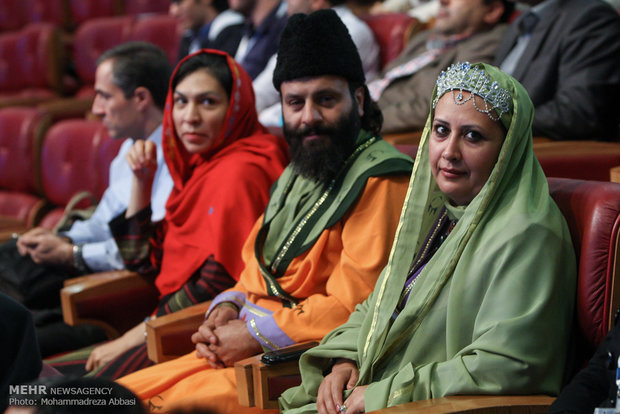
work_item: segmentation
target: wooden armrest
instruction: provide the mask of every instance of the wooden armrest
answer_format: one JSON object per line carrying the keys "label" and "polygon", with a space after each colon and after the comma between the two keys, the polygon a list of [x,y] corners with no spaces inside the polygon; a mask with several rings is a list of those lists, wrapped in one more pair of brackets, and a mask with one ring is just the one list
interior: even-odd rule
{"label": "wooden armrest", "polygon": [[243,360],[236,362],[234,366],[238,393],[238,400],[240,405],[248,407],[256,406],[261,409],[276,409],[279,407],[278,402],[278,398],[285,390],[298,385],[301,383],[301,377],[299,371],[298,360],[294,360],[273,365],[266,365],[260,361],[263,354],[259,354]]}
{"label": "wooden armrest", "polygon": [[71,326],[82,324],[89,324],[96,325],[104,329],[110,338],[114,338],[141,322],[157,306],[159,293],[153,283],[138,273],[122,270],[94,274],[67,280],[64,287],[61,291],[61,303],[64,321]]}
{"label": "wooden armrest", "polygon": [[57,99],[42,103],[38,105],[39,109],[50,114],[55,121],[72,118],[84,118],[91,108],[94,99],[91,97],[73,97],[67,98]]}
{"label": "wooden armrest", "polygon": [[533,396],[451,396],[408,403],[371,412],[375,414],[422,413],[436,414],[451,413],[484,414],[507,414],[511,413],[534,414],[542,414],[547,413],[549,407],[555,399],[554,397],[539,395]]}
{"label": "wooden armrest", "polygon": [[179,357],[190,352],[194,349],[194,345],[191,341],[191,336],[198,328],[204,319],[204,316],[210,305],[211,301],[197,304],[173,313],[155,318],[150,320],[146,323],[147,343],[147,348],[149,359],[156,363],[162,362]]}
{"label": "wooden armrest", "polygon": [[620,183],[620,166],[617,166],[610,168],[610,180],[611,182]]}

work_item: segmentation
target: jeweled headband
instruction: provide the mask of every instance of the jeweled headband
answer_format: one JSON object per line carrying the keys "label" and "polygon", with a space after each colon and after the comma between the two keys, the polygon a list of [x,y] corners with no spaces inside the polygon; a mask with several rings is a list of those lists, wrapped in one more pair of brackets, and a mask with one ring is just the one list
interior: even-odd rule
{"label": "jeweled headband", "polygon": [[[474,67],[468,62],[452,64],[448,69],[440,74],[436,82],[437,92],[432,104],[434,108],[441,97],[448,91],[452,91],[453,101],[458,105],[462,105],[471,99],[476,110],[487,114],[489,118],[495,121],[499,120],[504,113],[508,113],[511,108],[512,97],[508,91],[500,87],[498,82],[492,80],[483,68]],[[480,96],[484,103],[484,108],[481,108],[474,97],[474,95]],[[463,91],[470,91],[470,96],[465,99],[463,95]]]}

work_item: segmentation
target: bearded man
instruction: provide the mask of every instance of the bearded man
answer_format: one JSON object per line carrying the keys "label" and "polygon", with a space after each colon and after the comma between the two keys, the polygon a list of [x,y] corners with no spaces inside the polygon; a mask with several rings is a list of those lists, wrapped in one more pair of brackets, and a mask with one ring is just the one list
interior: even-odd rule
{"label": "bearded man", "polygon": [[123,377],[118,381],[164,411],[176,409],[194,409],[237,413],[257,410],[239,406],[233,363],[258,353],[310,340],[319,340],[328,332],[346,321],[355,306],[368,296],[387,261],[402,206],[411,169],[411,160],[383,141],[378,134],[382,120],[381,112],[369,98],[359,54],[344,25],[332,10],[321,10],[309,15],[298,14],[291,17],[282,37],[273,81],[281,96],[286,138],[290,145],[292,162],[275,184],[267,209],[250,234],[242,253],[245,265],[237,285],[215,298],[201,327],[192,337],[197,352]]}

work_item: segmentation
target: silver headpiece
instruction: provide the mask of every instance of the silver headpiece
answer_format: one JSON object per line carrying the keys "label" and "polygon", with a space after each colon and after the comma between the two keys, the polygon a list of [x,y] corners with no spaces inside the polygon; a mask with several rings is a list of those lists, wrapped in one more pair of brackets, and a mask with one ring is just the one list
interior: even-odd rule
{"label": "silver headpiece", "polygon": [[[447,70],[442,72],[436,81],[437,93],[433,103],[433,109],[442,95],[448,91],[452,91],[453,101],[458,105],[462,105],[471,99],[476,110],[480,112],[485,113],[494,121],[499,120],[503,113],[509,112],[511,108],[512,97],[508,91],[500,87],[498,82],[492,80],[483,68],[472,67],[469,62],[452,64]],[[484,103],[484,108],[479,107],[473,94],[480,96]],[[472,94],[465,100],[463,96],[463,91],[467,91]]]}

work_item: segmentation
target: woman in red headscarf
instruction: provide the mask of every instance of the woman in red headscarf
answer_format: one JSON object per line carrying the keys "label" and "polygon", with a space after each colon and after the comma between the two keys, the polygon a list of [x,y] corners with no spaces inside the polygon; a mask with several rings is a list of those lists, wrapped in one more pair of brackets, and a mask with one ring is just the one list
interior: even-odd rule
{"label": "woman in red headscarf", "polygon": [[[163,120],[163,146],[165,159],[175,186],[167,200],[165,220],[151,224],[150,195],[153,179],[157,166],[155,146],[149,141],[137,141],[126,156],[134,175],[131,197],[127,211],[111,221],[110,226],[127,268],[144,274],[155,272],[155,284],[160,292],[160,303],[151,316],[163,315],[212,298],[218,293],[234,285],[242,269],[241,248],[253,225],[266,206],[270,188],[287,163],[286,146],[276,137],[267,133],[257,119],[252,82],[244,69],[225,53],[213,50],[202,50],[183,59],[176,68],[171,78]],[[119,338],[94,348],[89,348],[50,362],[63,373],[82,374],[89,371],[95,375],[116,378],[150,365],[144,340],[145,324],[141,323]]]}

